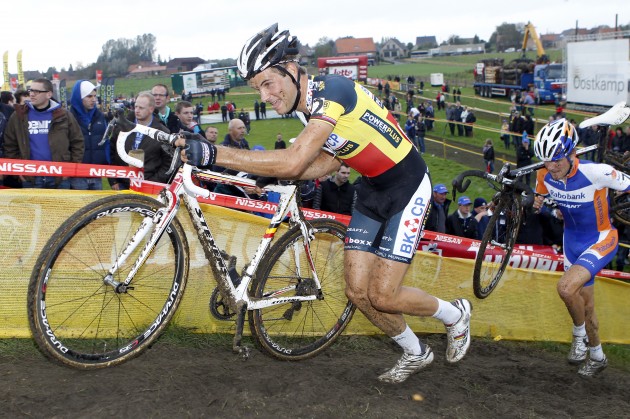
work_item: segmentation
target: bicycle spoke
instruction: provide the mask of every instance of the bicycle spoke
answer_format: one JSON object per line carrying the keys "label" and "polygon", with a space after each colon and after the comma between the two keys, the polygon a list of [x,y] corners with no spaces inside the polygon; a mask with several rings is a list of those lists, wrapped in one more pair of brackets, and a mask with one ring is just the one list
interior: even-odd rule
{"label": "bicycle spoke", "polygon": [[508,192],[499,196],[498,202],[481,241],[475,261],[475,266],[473,276],[473,287],[475,295],[481,299],[486,298],[497,286],[508,264],[517,237],[522,215],[522,208],[520,202],[520,196],[515,197]]}
{"label": "bicycle spoke", "polygon": [[[36,342],[45,353],[62,363],[83,368],[106,366],[113,362],[121,362],[143,351],[159,334],[166,325],[180,301],[184,286],[188,260],[182,239],[186,237],[179,222],[173,221],[170,228],[162,235],[146,261],[139,268],[129,284],[124,283],[145,246],[143,242],[148,236],[136,237],[135,233],[145,217],[153,215],[157,202],[147,197],[130,195],[125,198],[108,197],[89,205],[62,225],[52,237],[43,253],[46,257],[40,257],[29,286],[29,318]],[[119,264],[115,273],[119,286],[113,286],[104,281],[113,264]],[[139,241],[132,251],[126,244],[132,237]],[[120,252],[129,248],[129,254],[124,262],[120,261]],[[44,312],[36,307],[46,304]]]}
{"label": "bicycle spoke", "polygon": [[[253,333],[259,344],[274,356],[284,359],[300,359],[312,356],[331,344],[350,320],[354,308],[345,295],[345,284],[343,272],[343,239],[346,228],[335,223],[321,221],[312,223],[316,232],[315,238],[310,244],[310,258],[314,264],[321,287],[322,299],[288,303],[257,310],[250,318]],[[273,295],[280,290],[292,290],[281,295],[311,295],[318,292],[307,253],[302,241],[301,231],[296,228],[283,236],[266,255],[267,260],[258,279],[260,282],[255,286],[257,298],[261,298]]]}

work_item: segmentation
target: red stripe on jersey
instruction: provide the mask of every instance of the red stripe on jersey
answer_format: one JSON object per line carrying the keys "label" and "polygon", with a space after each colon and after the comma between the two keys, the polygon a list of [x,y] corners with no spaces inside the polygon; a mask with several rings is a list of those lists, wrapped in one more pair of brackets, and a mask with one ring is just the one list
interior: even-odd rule
{"label": "red stripe on jersey", "polygon": [[334,119],[325,115],[319,115],[317,116],[311,116],[311,118],[309,119],[316,120],[320,120],[326,122],[330,124],[334,127],[336,126],[337,121]]}
{"label": "red stripe on jersey", "polygon": [[343,159],[347,165],[358,171],[361,174],[370,177],[374,177],[380,175],[397,164],[377,148],[377,147],[370,143],[367,146],[353,157]]}

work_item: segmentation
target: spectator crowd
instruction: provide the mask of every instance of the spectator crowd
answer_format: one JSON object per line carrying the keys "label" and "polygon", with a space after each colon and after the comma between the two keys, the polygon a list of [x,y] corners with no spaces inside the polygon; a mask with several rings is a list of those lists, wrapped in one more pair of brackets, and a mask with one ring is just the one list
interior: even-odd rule
{"label": "spectator crowd", "polygon": [[[113,116],[114,108],[104,113],[98,103],[97,86],[87,80],[78,80],[74,85],[67,110],[53,96],[53,84],[42,77],[31,82],[29,89],[15,92],[2,91],[0,99],[0,157],[17,159],[80,163],[100,165],[124,165],[116,153],[116,132],[106,143],[100,144],[108,122]],[[183,92],[173,109],[169,106],[171,95],[167,86],[157,83],[150,91],[142,92],[129,101],[121,102],[117,109],[136,123],[153,127],[168,133],[190,132],[199,135],[214,143],[218,140],[218,129],[212,125],[203,131],[200,118],[204,110],[203,103],[194,104],[192,94]],[[427,230],[481,240],[495,208],[483,198],[460,196],[454,204],[447,197],[448,190],[443,183],[433,187],[432,207],[425,226]],[[435,129],[436,109],[433,101],[418,97],[412,88],[406,92],[405,109],[387,82],[383,84],[377,85],[379,101],[399,120],[407,135],[422,154],[426,152],[425,135]],[[535,131],[533,97],[531,92],[513,92],[510,114],[501,121],[499,137],[504,150],[515,149],[517,168],[531,164],[534,154],[531,145]],[[350,168],[342,164],[337,172],[325,177],[306,182],[302,188],[303,205],[316,209],[350,215],[357,197],[356,186],[362,178],[350,183]],[[250,113],[241,107],[239,112],[235,101],[225,100],[225,91],[214,90],[206,108],[208,113],[220,113],[223,121],[228,123],[228,131],[223,138],[222,145],[242,149],[251,149],[246,137],[252,130]],[[544,210],[538,213],[528,213],[521,226],[517,243],[547,245],[562,250],[562,221],[555,217],[553,211]],[[444,111],[448,129],[451,136],[472,137],[476,117],[473,108],[461,105],[461,91],[444,85],[435,98],[437,111]],[[136,151],[144,160],[145,180],[166,183],[172,155],[148,137],[140,135],[128,137],[124,146],[127,152]],[[68,178],[45,176],[4,176],[0,181],[9,187],[22,187],[94,190],[103,189],[102,178]],[[578,130],[582,146],[600,144],[605,149],[622,154],[630,155],[630,127],[592,127]],[[216,192],[262,199],[274,199],[223,185],[203,184]],[[495,170],[495,152],[493,142],[489,137],[483,147],[484,168],[491,173]],[[253,105],[255,120],[266,119],[266,103],[256,100]],[[129,189],[129,179],[107,179],[113,190]],[[627,262],[628,248],[622,246],[615,264],[621,271]],[[630,243],[630,230],[619,225],[620,241]],[[288,146],[279,132],[274,146],[277,150]],[[564,109],[559,106],[550,120],[565,117]],[[533,187],[529,174],[521,180]],[[597,158],[594,152],[584,157],[589,161]],[[420,83],[416,92],[422,93],[424,86]],[[453,100],[445,101],[450,94]],[[252,149],[264,149],[258,145]]]}

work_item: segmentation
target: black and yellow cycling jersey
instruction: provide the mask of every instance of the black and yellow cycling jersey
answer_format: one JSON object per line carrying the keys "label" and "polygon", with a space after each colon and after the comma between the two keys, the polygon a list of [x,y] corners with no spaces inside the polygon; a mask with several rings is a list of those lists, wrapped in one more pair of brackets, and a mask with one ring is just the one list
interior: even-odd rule
{"label": "black and yellow cycling jersey", "polygon": [[369,177],[376,177],[391,169],[406,157],[413,148],[413,144],[406,135],[396,119],[372,93],[364,87],[342,76],[334,75],[314,76],[309,79],[307,95],[307,104],[310,111],[310,118],[330,123],[334,128],[326,143],[326,148],[331,150],[339,158],[362,175]]}

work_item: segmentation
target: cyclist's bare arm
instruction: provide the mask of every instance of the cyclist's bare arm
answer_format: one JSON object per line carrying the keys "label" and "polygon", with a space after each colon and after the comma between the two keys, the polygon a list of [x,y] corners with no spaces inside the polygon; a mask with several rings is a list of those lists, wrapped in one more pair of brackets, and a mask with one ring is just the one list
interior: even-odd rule
{"label": "cyclist's bare arm", "polygon": [[[287,149],[256,151],[237,149],[218,146],[216,164],[232,169],[263,176],[275,177],[281,179],[313,179],[336,170],[341,164],[336,158],[322,151],[322,147],[325,143],[334,128],[330,124],[314,120],[309,122],[291,146]],[[175,145],[183,145],[183,140],[178,140]]]}
{"label": "cyclist's bare arm", "polygon": [[338,170],[342,162],[329,153],[322,150],[320,150],[319,154],[310,166],[300,175],[299,180],[309,180],[316,179],[327,174],[329,174]]}
{"label": "cyclist's bare arm", "polygon": [[320,170],[309,170],[309,166],[313,164],[320,154],[322,148],[331,132],[333,127],[326,123],[319,121],[310,121],[298,136],[293,144],[287,149],[263,151],[252,151],[244,154],[242,150],[218,147],[216,164],[238,170],[259,175],[275,177],[281,179],[297,179],[314,174],[311,179],[327,173],[313,173]]}

